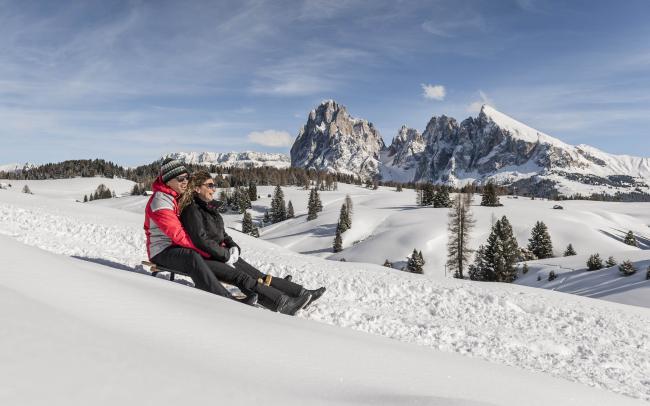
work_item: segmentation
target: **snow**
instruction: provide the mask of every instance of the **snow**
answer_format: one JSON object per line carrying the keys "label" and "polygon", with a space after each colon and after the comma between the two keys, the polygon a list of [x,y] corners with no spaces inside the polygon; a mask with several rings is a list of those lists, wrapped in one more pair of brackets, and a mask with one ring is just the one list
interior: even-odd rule
{"label": "snow", "polygon": [[[524,400],[531,405],[645,404],[640,401],[540,374],[411,345],[359,332],[252,308],[174,283],[50,253],[20,244],[7,237],[0,237],[4,264],[0,281],[0,314],[6,331],[0,337],[0,354],[2,358],[0,403],[8,405],[53,404],[78,405],[150,404],[163,405],[191,404],[272,405],[390,404],[501,405],[519,405]],[[30,258],[31,266],[25,266],[25,258]],[[504,381],[508,383],[508,390],[502,390]],[[467,391],[467,381],[474,383]]]}
{"label": "snow", "polygon": [[[79,404],[123,403],[127,393],[132,400],[166,404],[219,399],[236,404],[249,404],[268,397],[268,404],[393,403],[477,405],[481,404],[634,404],[630,398],[650,400],[650,309],[518,285],[474,282],[444,278],[439,269],[423,277],[371,264],[323,260],[324,251],[305,256],[290,249],[318,248],[318,234],[331,245],[328,226],[335,222],[346,192],[354,200],[353,231],[361,241],[381,254],[380,263],[408,237],[429,242],[421,247],[431,268],[436,247],[444,247],[445,210],[415,208],[413,192],[374,191],[340,184],[338,192],[320,192],[325,210],[309,225],[303,219],[308,191],[284,188],[300,217],[263,229],[267,241],[228,231],[243,249],[243,257],[263,271],[278,276],[290,274],[309,288],[327,286],[327,293],[296,319],[240,305],[188,287],[143,275],[139,263],[145,256],[142,214],[105,206],[126,199],[111,199],[99,205],[0,191],[0,234],[2,319],[10,334],[0,334],[3,382],[10,383],[0,394],[0,404],[60,403]],[[504,199],[503,211],[521,220],[546,210],[563,223],[573,215],[586,244],[596,237],[593,227],[613,221],[647,222],[647,205],[622,205],[577,201],[578,206],[561,211],[548,208],[553,202],[535,201],[540,206],[524,207],[522,200]],[[489,223],[490,210],[480,213],[479,230]],[[644,253],[618,245],[603,235],[619,252]],[[270,202],[269,197],[254,203],[258,211]],[[585,202],[596,217],[578,211]],[[36,380],[43,391],[27,391]],[[135,196],[129,210],[145,199]],[[235,216],[226,216],[228,224],[235,224]],[[266,196],[265,187],[257,187],[261,196]],[[578,253],[586,251],[574,240]],[[548,226],[555,241],[554,226]],[[406,217],[406,226],[397,216]]]}
{"label": "snow", "polygon": [[291,165],[290,157],[284,154],[246,151],[241,153],[235,152],[222,153],[212,152],[179,152],[167,154],[161,158],[161,160],[168,157],[181,160],[186,163],[209,166],[212,165],[227,167],[259,167],[266,166],[278,168],[289,168]]}
{"label": "snow", "polygon": [[62,198],[68,200],[74,201],[76,200],[83,201],[84,195],[89,195],[95,192],[100,183],[106,185],[111,191],[115,191],[116,195],[125,195],[130,193],[135,183],[127,179],[115,178],[93,177],[76,177],[78,178],[66,179],[34,180],[12,180],[0,179],[0,182],[13,185],[10,189],[3,190],[3,193],[8,191],[13,192],[22,192],[23,187],[27,185],[33,194],[40,197]]}

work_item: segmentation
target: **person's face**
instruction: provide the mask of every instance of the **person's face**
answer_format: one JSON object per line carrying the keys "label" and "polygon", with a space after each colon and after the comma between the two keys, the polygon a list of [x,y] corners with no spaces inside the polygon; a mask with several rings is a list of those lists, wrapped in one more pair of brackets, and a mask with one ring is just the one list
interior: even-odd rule
{"label": "person's face", "polygon": [[170,188],[179,194],[184,193],[187,188],[188,183],[189,179],[189,176],[186,172],[170,180],[166,183]]}
{"label": "person's face", "polygon": [[196,193],[202,201],[208,202],[213,200],[213,196],[215,192],[215,184],[213,179],[209,178],[202,184],[194,189],[195,193]]}

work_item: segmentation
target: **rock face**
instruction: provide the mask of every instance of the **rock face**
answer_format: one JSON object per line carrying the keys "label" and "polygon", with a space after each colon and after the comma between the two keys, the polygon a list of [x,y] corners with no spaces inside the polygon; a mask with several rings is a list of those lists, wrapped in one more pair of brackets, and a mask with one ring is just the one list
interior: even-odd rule
{"label": "rock face", "polygon": [[380,152],[386,147],[379,133],[369,121],[351,117],[345,107],[331,100],[327,100],[321,103],[316,109],[311,111],[306,124],[300,131],[298,136],[291,149],[291,166],[300,167],[357,175],[365,178],[371,177],[378,173],[380,164]]}
{"label": "rock face", "polygon": [[168,154],[162,157],[162,159],[169,157],[180,160],[188,164],[211,165],[242,168],[249,167],[261,167],[266,166],[278,168],[286,168],[290,167],[290,160],[288,156],[284,154],[253,152],[248,151],[239,153],[233,152],[226,153],[206,152],[180,152]]}
{"label": "rock face", "polygon": [[377,131],[369,121],[351,118],[344,107],[328,100],[311,112],[307,123],[301,131],[291,150],[291,162],[294,166],[356,174],[366,177],[379,177],[386,181],[443,183],[458,186],[473,182],[483,183],[492,180],[500,184],[516,186],[521,192],[550,194],[559,193],[566,195],[600,193],[650,193],[650,158],[611,155],[586,145],[572,146],[528,126],[486,105],[481,110],[478,116],[465,119],[461,122],[446,116],[432,117],[421,135],[417,130],[402,126],[389,147],[385,147]]}

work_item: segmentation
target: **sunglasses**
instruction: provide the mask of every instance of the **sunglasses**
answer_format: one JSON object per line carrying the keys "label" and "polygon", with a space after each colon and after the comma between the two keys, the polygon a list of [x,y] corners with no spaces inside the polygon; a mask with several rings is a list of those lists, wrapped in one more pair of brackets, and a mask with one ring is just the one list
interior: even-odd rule
{"label": "sunglasses", "polygon": [[205,183],[201,186],[204,186],[212,190],[216,189],[216,184],[214,183]]}
{"label": "sunglasses", "polygon": [[185,174],[183,175],[181,175],[175,178],[178,182],[184,182],[189,180],[189,175]]}

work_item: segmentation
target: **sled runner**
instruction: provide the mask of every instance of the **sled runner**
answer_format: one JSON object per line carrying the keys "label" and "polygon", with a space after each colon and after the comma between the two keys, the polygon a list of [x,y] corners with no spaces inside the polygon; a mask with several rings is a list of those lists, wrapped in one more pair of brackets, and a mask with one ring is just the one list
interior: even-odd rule
{"label": "sled runner", "polygon": [[149,261],[141,261],[142,265],[149,268],[152,276],[156,277],[158,273],[162,272],[166,272],[170,273],[170,281],[175,281],[175,274],[183,275],[190,277],[189,274],[182,271],[174,270],[168,268],[162,267],[156,264]]}

